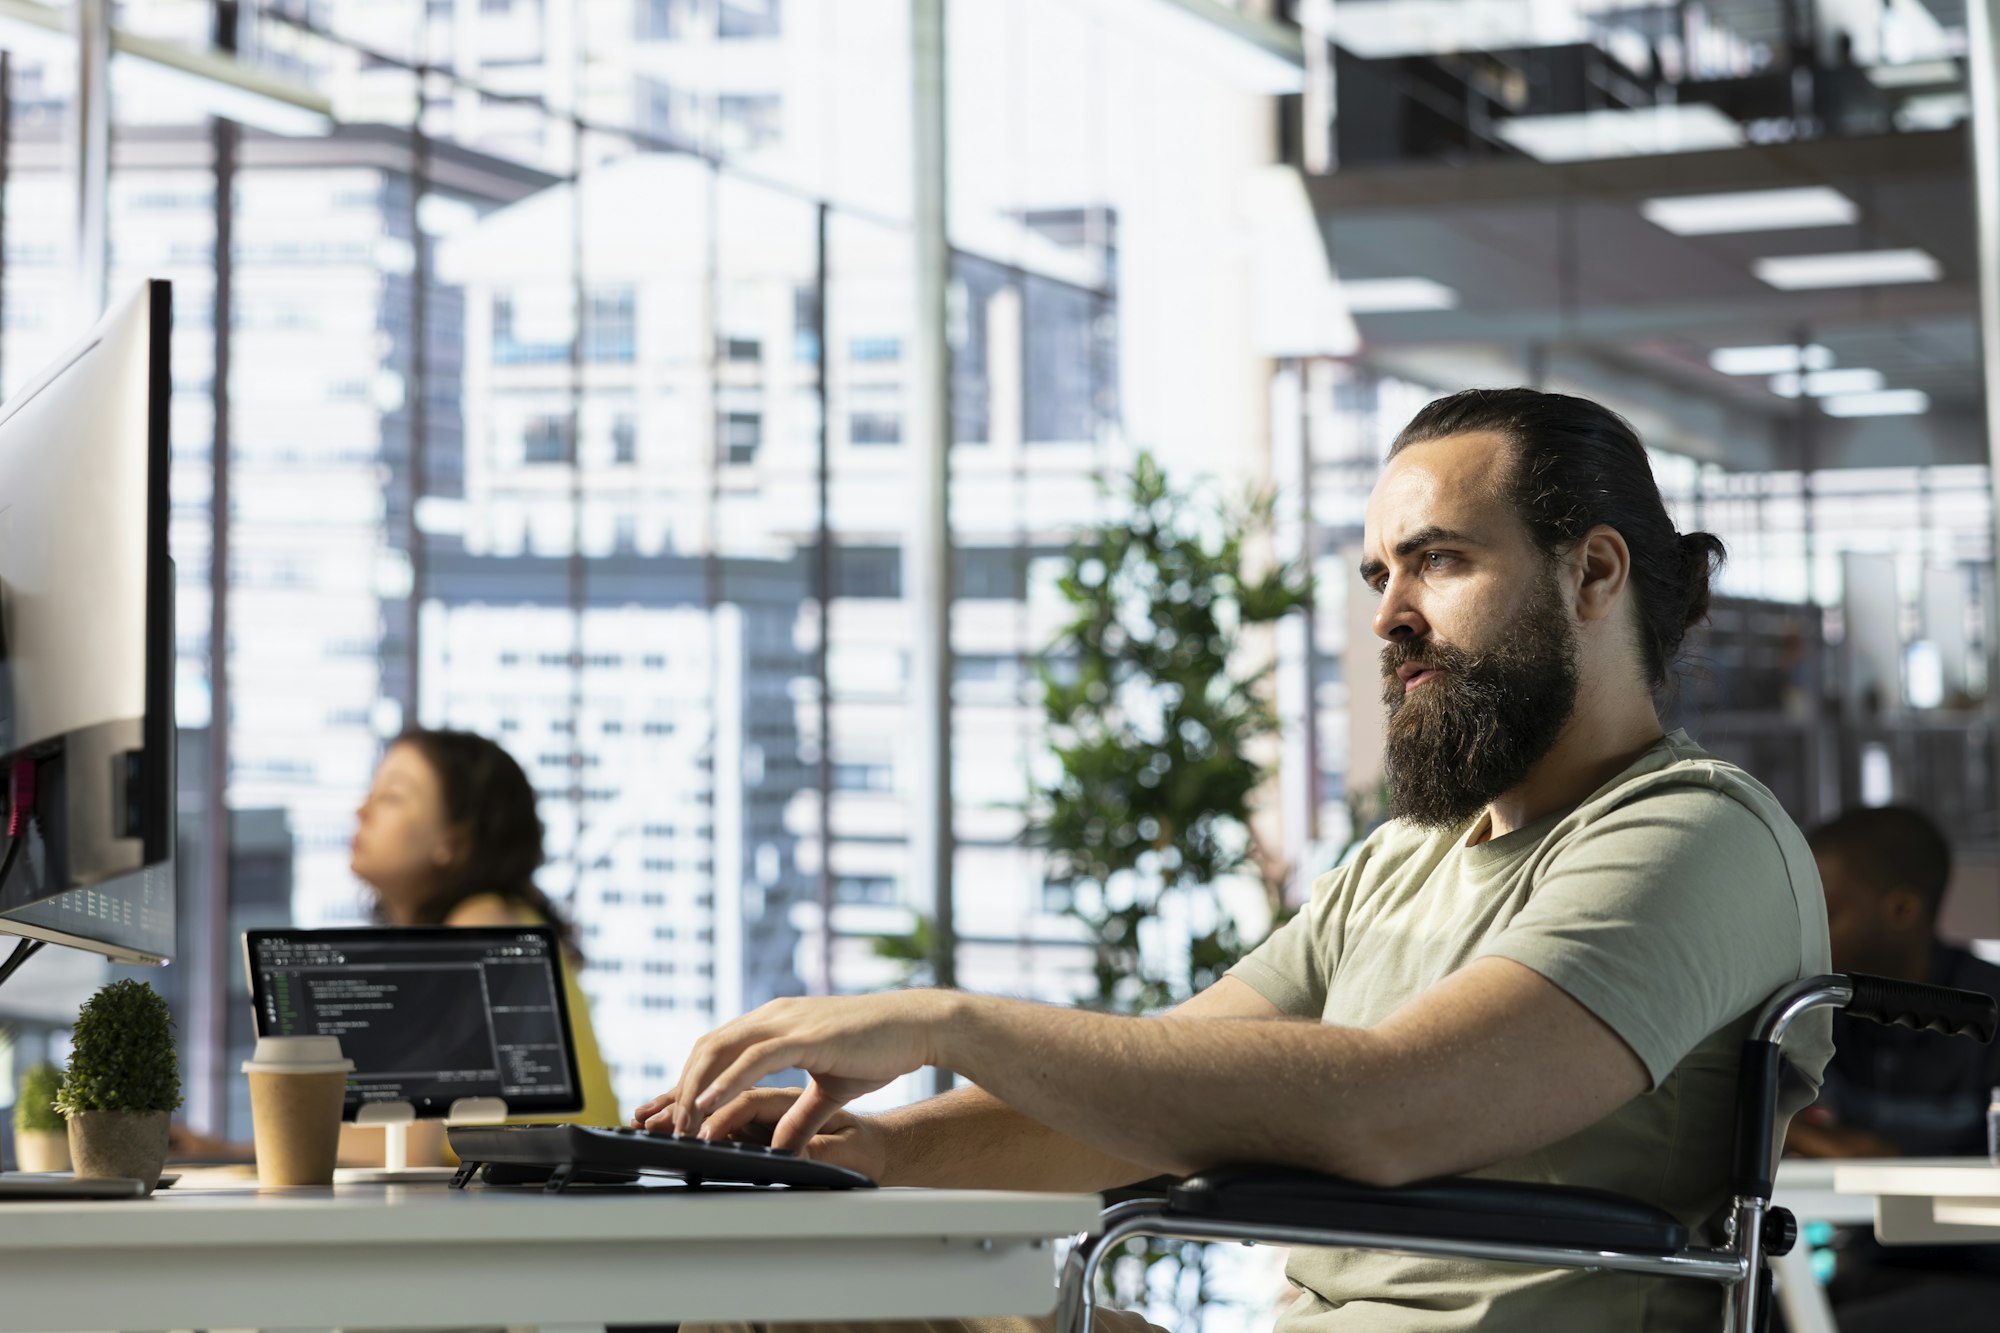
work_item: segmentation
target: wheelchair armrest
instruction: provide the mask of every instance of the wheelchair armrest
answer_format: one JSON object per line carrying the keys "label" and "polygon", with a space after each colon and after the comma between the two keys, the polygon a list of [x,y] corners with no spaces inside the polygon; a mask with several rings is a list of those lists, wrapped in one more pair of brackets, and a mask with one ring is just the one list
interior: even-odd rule
{"label": "wheelchair armrest", "polygon": [[1612,1249],[1663,1254],[1679,1252],[1688,1246],[1688,1228],[1667,1211],[1632,1198],[1601,1190],[1474,1178],[1441,1178],[1390,1188],[1363,1185],[1330,1176],[1282,1168],[1254,1167],[1216,1169],[1191,1176],[1170,1191],[1167,1214],[1242,1224],[1501,1242],[1529,1243],[1588,1250]]}
{"label": "wheelchair armrest", "polygon": [[2000,1005],[1988,994],[1861,974],[1847,974],[1854,995],[1843,1011],[1875,1022],[1968,1037],[1982,1043],[1991,1042],[2000,1023]]}

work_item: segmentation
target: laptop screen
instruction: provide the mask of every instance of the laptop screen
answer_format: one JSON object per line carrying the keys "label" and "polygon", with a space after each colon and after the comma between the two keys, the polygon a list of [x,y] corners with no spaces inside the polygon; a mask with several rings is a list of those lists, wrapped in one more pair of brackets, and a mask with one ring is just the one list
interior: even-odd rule
{"label": "laptop screen", "polygon": [[514,1115],[580,1111],[582,1100],[560,963],[560,948],[552,929],[542,927],[380,928],[253,930],[244,937],[259,1036],[335,1035],[356,1067],[347,1084],[347,1118],[366,1102],[408,1100],[421,1116],[444,1116],[459,1097],[499,1097]]}

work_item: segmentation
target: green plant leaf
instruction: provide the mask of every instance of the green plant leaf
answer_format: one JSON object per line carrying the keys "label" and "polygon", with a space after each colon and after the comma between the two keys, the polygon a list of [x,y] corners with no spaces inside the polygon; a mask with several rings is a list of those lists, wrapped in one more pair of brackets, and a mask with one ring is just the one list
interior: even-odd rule
{"label": "green plant leaf", "polygon": [[[1249,943],[1223,914],[1213,886],[1248,865],[1272,866],[1276,858],[1257,856],[1249,806],[1272,772],[1260,759],[1280,724],[1269,697],[1271,663],[1255,660],[1244,630],[1299,612],[1310,603],[1309,579],[1295,563],[1250,570],[1250,551],[1261,548],[1276,510],[1268,494],[1223,504],[1201,491],[1175,488],[1155,458],[1142,452],[1126,477],[1111,485],[1112,513],[1073,541],[1054,585],[1069,614],[1037,670],[1046,730],[1059,775],[1030,793],[1024,838],[1046,852],[1048,882],[1073,894],[1071,914],[1086,924],[1094,942],[1092,1007],[1129,1012],[1172,1004],[1213,982]],[[1196,940],[1173,975],[1155,975],[1141,939],[1167,894],[1182,895],[1220,924]],[[1279,887],[1267,874],[1267,897]]]}
{"label": "green plant leaf", "polygon": [[61,1069],[51,1062],[43,1061],[30,1066],[24,1073],[17,1093],[14,1111],[14,1126],[17,1133],[63,1131],[67,1122],[54,1105],[63,1078]]}
{"label": "green plant leaf", "polygon": [[52,1104],[65,1118],[86,1111],[172,1111],[182,1103],[172,1016],[164,1000],[146,983],[128,978],[108,983],[82,1005],[73,1033],[69,1064]]}

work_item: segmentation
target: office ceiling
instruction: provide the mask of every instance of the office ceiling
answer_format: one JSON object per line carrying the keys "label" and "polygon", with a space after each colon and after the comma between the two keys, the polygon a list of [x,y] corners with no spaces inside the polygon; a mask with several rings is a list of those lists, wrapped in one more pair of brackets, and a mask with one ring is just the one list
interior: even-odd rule
{"label": "office ceiling", "polygon": [[[1507,356],[1526,380],[1537,364],[1573,385],[1619,384],[1680,415],[1695,451],[1739,467],[1986,461],[1977,334],[1976,241],[1967,139],[1963,129],[1559,165],[1509,158],[1460,166],[1423,165],[1349,169],[1308,182],[1336,273],[1344,280],[1415,276],[1436,280],[1459,293],[1455,310],[1356,315],[1365,353],[1406,371],[1429,350],[1445,365],[1477,348],[1488,366]],[[1792,342],[1824,344],[1838,366],[1878,369],[1888,388],[1921,388],[1932,400],[1924,417],[1836,419],[1772,393],[1766,376],[1724,376],[1708,366],[1714,348]],[[1706,236],[1676,236],[1640,215],[1648,197],[1803,186],[1830,185],[1858,205],[1851,225]],[[1934,282],[1787,292],[1766,285],[1751,269],[1760,257],[1909,247],[1936,257],[1943,276]]]}

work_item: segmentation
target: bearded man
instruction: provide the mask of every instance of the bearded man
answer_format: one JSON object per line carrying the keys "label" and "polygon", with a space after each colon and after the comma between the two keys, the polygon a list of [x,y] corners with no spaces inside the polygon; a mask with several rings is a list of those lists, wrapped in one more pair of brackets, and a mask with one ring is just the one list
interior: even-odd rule
{"label": "bearded man", "polygon": [[[1135,1019],[943,991],[777,1001],[702,1038],[673,1090],[637,1109],[636,1125],[710,1137],[756,1134],[895,1185],[1088,1191],[1245,1161],[1293,1165],[1383,1186],[1457,1173],[1609,1189],[1667,1208],[1713,1245],[1725,1197],[1738,1047],[1754,1011],[1772,990],[1829,969],[1825,909],[1808,845],[1765,787],[1660,725],[1654,701],[1687,628],[1705,614],[1719,540],[1673,530],[1637,435],[1614,413],[1580,398],[1517,389],[1460,393],[1428,405],[1401,434],[1368,505],[1361,579],[1374,597],[1388,711],[1387,772],[1394,815],[1347,864],[1319,879],[1305,910],[1212,987],[1162,1018]],[[1722,1293],[1710,1283],[1303,1248],[1287,1270],[1301,1293],[1277,1323],[1280,1332],[1713,1328]],[[854,1116],[843,1104],[925,1064],[954,1070],[974,1085],[884,1116]],[[1811,1099],[1830,1050],[1824,1013],[1797,1027],[1783,1117]],[[806,1089],[756,1089],[758,1079],[791,1066],[811,1075]],[[1140,1329],[1142,1320],[1104,1313],[1105,1328]],[[1007,1320],[981,1326],[1030,1330],[1047,1321]]]}

